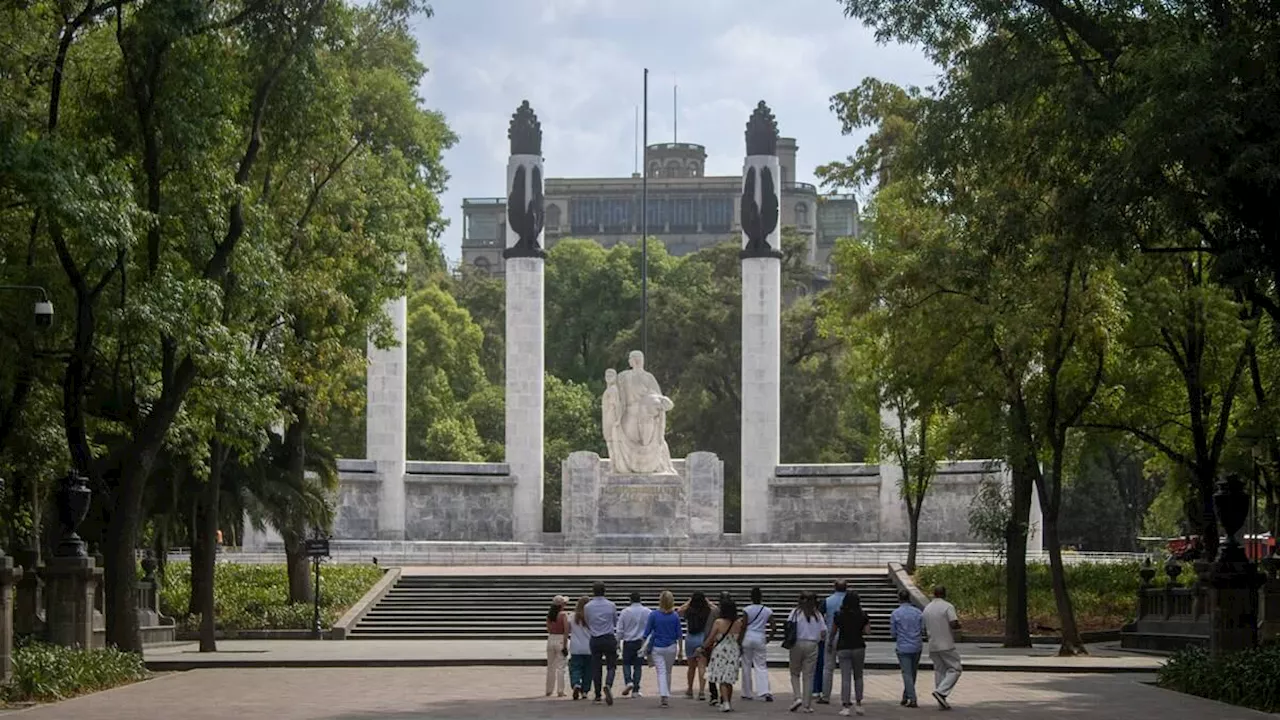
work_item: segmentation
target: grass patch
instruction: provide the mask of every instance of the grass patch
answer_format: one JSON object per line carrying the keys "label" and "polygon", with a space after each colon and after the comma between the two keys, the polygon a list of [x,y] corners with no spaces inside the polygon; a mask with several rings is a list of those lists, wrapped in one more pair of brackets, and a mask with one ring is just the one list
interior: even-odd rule
{"label": "grass patch", "polygon": [[[218,563],[215,573],[215,609],[218,629],[229,631],[311,629],[314,608],[311,603],[288,603],[288,581],[286,565],[253,565],[233,563]],[[328,629],[382,577],[383,569],[369,565],[336,565],[321,565],[321,624]],[[167,565],[161,595],[161,611],[175,618],[180,629],[198,630],[199,615],[187,615],[191,590],[190,563],[180,562]]]}
{"label": "grass patch", "polygon": [[1175,654],[1157,672],[1157,685],[1164,688],[1234,705],[1246,707],[1269,713],[1280,712],[1280,675],[1276,671],[1280,666],[1280,645],[1274,644],[1215,658],[1202,648],[1188,648]]}
{"label": "grass patch", "polygon": [[13,674],[9,681],[0,688],[0,698],[9,703],[28,702],[53,702],[142,680],[148,676],[141,655],[110,649],[82,650],[36,643],[31,643],[16,648],[13,654]]}
{"label": "grass patch", "polygon": [[[1120,563],[1085,563],[1069,564],[1065,566],[1067,585],[1081,631],[1113,630],[1132,620],[1136,610],[1140,564],[1136,562]],[[1002,568],[991,563],[974,564],[948,564],[919,567],[914,577],[916,584],[928,595],[932,586],[940,584],[948,588],[948,600],[955,605],[969,634],[1001,634],[1003,630],[1004,577]],[[1028,615],[1032,628],[1060,628],[1052,589],[1049,566],[1042,563],[1028,564]],[[1189,585],[1195,578],[1188,566],[1178,579]],[[1156,580],[1162,582],[1166,579],[1162,570]]]}

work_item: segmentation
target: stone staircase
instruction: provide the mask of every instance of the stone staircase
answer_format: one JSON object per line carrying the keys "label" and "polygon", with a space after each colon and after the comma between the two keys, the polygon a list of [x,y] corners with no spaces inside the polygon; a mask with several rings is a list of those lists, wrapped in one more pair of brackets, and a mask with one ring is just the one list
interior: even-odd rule
{"label": "stone staircase", "polygon": [[[554,595],[562,594],[572,598],[589,593],[593,580],[604,580],[610,598],[624,608],[632,591],[639,592],[647,606],[656,607],[661,590],[670,589],[681,604],[697,589],[714,601],[721,591],[728,590],[741,607],[748,603],[750,587],[761,587],[765,603],[779,613],[779,638],[781,631],[781,615],[793,607],[801,590],[815,591],[820,600],[830,593],[836,574],[700,574],[688,571],[681,573],[593,577],[588,575],[476,576],[404,575],[359,621],[348,634],[349,639],[523,639],[545,637],[545,614]],[[888,640],[888,616],[897,605],[895,588],[887,574],[860,574],[847,577],[850,589],[857,591],[872,620],[871,640]]]}

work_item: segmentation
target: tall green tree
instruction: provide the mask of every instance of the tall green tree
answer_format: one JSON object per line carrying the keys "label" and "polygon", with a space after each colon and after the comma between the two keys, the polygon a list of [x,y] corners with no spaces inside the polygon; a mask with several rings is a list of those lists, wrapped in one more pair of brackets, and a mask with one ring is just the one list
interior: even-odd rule
{"label": "tall green tree", "polygon": [[[883,250],[899,256],[890,276],[879,285],[901,294],[907,307],[924,307],[947,325],[899,324],[895,332],[928,334],[968,365],[954,376],[966,378],[972,393],[987,400],[976,406],[996,410],[1004,417],[1007,452],[1015,478],[1013,498],[1014,522],[1022,526],[1028,506],[1026,488],[1033,485],[1040,501],[1066,655],[1083,651],[1066,584],[1057,529],[1071,431],[1081,425],[1105,378],[1111,336],[1119,322],[1114,260],[1104,248],[1094,249],[1080,239],[1094,228],[1074,219],[1075,205],[1085,192],[1068,180],[1091,172],[1094,155],[1054,156],[1050,171],[1029,176],[1016,152],[1036,140],[1038,134],[1074,120],[1063,107],[1039,107],[1039,114],[1015,123],[1002,110],[980,104],[981,88],[964,69],[955,71],[937,96],[921,100],[917,94],[868,80],[857,90],[835,98],[835,106],[847,128],[872,124],[881,129],[850,161],[823,168],[828,181],[854,185],[880,180],[874,226]],[[1010,534],[1010,588],[1023,584],[1021,558],[1026,534],[1015,531]],[[1020,627],[1010,627],[1008,642],[1024,642]],[[1012,598],[1010,616],[1024,612],[1021,598]],[[922,231],[921,218],[931,218],[930,212],[943,214]],[[961,131],[970,141],[958,144],[953,140]]]}
{"label": "tall green tree", "polygon": [[1099,427],[1126,431],[1185,471],[1192,482],[1191,499],[1197,507],[1191,520],[1203,540],[1208,558],[1217,552],[1218,536],[1213,497],[1216,481],[1241,423],[1240,400],[1247,400],[1250,352],[1259,341],[1269,342],[1258,334],[1263,325],[1260,311],[1238,294],[1210,280],[1212,259],[1205,254],[1194,256],[1160,254],[1137,257],[1126,268],[1128,323],[1123,337],[1125,350],[1108,412],[1100,414]]}
{"label": "tall green tree", "polygon": [[[375,310],[397,281],[396,260],[413,246],[426,247],[438,222],[439,152],[451,139],[438,115],[421,112],[413,89],[422,72],[406,25],[421,4],[391,0],[357,8],[340,1],[139,3],[124,1],[86,3],[64,15],[62,3],[40,2],[4,9],[16,27],[33,30],[8,35],[30,52],[5,61],[5,79],[28,62],[31,91],[6,82],[2,92],[20,102],[6,104],[0,122],[8,202],[3,257],[30,257],[28,277],[50,287],[60,312],[59,338],[69,347],[62,383],[62,423],[72,465],[92,478],[105,522],[108,641],[127,650],[139,647],[133,596],[134,555],[150,480],[165,456],[185,457],[196,479],[224,467],[239,448],[265,448],[269,423],[286,419],[291,472],[303,475],[308,417],[323,416],[334,397],[332,376],[341,376],[361,348]],[[200,514],[203,536],[217,533],[218,482],[209,484]],[[51,260],[37,276],[40,256]]]}

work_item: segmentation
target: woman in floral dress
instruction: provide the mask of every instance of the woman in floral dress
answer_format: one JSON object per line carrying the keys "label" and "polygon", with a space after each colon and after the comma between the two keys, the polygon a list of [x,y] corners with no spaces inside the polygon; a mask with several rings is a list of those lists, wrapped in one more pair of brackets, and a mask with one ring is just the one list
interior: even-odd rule
{"label": "woman in floral dress", "polygon": [[709,654],[709,662],[707,672],[707,681],[719,684],[719,707],[722,712],[732,712],[731,704],[733,688],[739,677],[741,661],[741,643],[746,625],[745,618],[741,617],[732,598],[724,597],[720,604],[719,615],[701,651]]}

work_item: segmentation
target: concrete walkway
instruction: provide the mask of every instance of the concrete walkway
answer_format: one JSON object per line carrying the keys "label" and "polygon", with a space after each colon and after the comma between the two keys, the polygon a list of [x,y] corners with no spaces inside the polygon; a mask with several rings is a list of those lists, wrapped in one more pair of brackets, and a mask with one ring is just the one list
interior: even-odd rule
{"label": "concrete walkway", "polygon": [[[356,640],[338,641],[282,640],[275,641],[236,640],[219,641],[217,653],[199,653],[195,642],[148,648],[145,655],[148,667],[157,671],[186,670],[202,668],[369,667],[543,666],[545,662],[545,639],[528,640]],[[961,644],[960,649],[965,671],[1019,671],[1065,673],[1151,673],[1164,662],[1160,657],[1122,651],[1114,644],[1091,645],[1089,657],[1059,658],[1054,647],[1044,646],[1028,649],[1006,649],[995,645]],[[867,657],[867,668],[896,670],[898,666],[892,643],[870,642]],[[787,667],[787,652],[775,643],[769,646],[770,667]],[[925,669],[933,668],[926,654],[921,663]]]}
{"label": "concrete walkway", "polygon": [[[721,716],[704,703],[683,699],[680,675],[670,709],[660,709],[653,695],[656,685],[652,672],[642,677],[643,699],[619,699],[612,707],[543,696],[544,671],[539,668],[511,668],[496,672],[482,668],[365,668],[347,668],[202,670],[161,676],[151,681],[4,716],[5,720],[386,720],[526,718],[553,720],[584,718],[707,718]],[[1261,720],[1272,716],[1156,688],[1147,683],[1150,677],[1129,675],[974,673],[963,676],[951,697],[954,710],[940,716],[929,696],[931,674],[920,678],[917,691],[923,696],[920,710],[897,706],[902,687],[898,672],[873,671],[866,674],[865,708],[867,718],[1009,720]],[[788,674],[775,670],[769,676],[776,703],[734,700],[735,716],[758,718],[800,718],[786,711],[791,698]],[[840,705],[817,705],[815,717],[836,718]]]}

